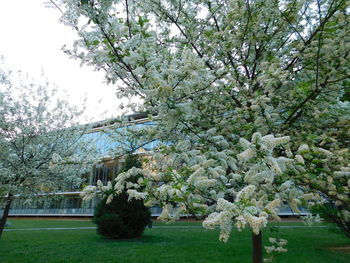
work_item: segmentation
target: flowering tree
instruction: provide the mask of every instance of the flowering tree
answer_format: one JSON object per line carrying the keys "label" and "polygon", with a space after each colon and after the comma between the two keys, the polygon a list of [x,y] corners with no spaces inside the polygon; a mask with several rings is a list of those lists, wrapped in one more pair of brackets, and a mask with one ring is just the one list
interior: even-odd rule
{"label": "flowering tree", "polygon": [[158,139],[169,142],[154,153],[142,183],[145,187],[149,204],[160,202],[164,207],[161,219],[172,218],[186,211],[196,215],[201,213],[209,214],[203,225],[209,228],[220,225],[222,240],[227,241],[233,224],[239,229],[250,226],[255,242],[254,262],[261,262],[261,230],[266,224],[269,217],[277,217],[277,207],[288,203],[295,212],[303,202],[319,203],[326,201],[334,203],[343,222],[349,226],[349,151],[348,129],[350,108],[348,102],[350,37],[349,0],[194,0],[190,1],[174,0],[107,0],[61,0],[53,3],[61,9],[63,22],[77,30],[80,37],[71,49],[65,49],[69,55],[106,72],[106,80],[117,84],[120,97],[139,96],[143,101],[131,106],[155,119],[158,125],[148,130],[145,139]]}
{"label": "flowering tree", "polygon": [[13,199],[17,195],[30,201],[33,197],[37,198],[41,195],[78,187],[81,182],[80,175],[86,171],[89,151],[87,141],[80,139],[87,127],[77,126],[76,119],[82,112],[71,106],[65,100],[57,98],[54,93],[48,92],[46,85],[36,85],[19,74],[12,74],[4,69],[1,63],[0,72],[0,145],[1,149],[0,156],[0,186],[2,198],[5,202],[2,216],[0,220],[0,237],[3,231]]}

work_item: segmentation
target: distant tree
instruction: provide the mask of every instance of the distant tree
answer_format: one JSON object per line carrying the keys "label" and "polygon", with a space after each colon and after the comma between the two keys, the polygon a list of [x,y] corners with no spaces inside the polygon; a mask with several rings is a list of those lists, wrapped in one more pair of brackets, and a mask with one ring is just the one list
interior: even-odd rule
{"label": "distant tree", "polygon": [[66,100],[57,97],[54,91],[48,92],[48,84],[40,85],[34,83],[19,73],[12,73],[6,70],[3,64],[0,64],[0,181],[1,197],[4,202],[4,208],[0,223],[0,238],[2,233],[14,198],[18,196],[29,201],[34,198],[39,198],[38,194],[47,196],[60,190],[76,188],[81,184],[80,176],[88,168],[86,164],[90,158],[88,149],[92,149],[86,140],[81,139],[87,126],[78,125],[77,121],[82,112],[75,107],[70,106]]}

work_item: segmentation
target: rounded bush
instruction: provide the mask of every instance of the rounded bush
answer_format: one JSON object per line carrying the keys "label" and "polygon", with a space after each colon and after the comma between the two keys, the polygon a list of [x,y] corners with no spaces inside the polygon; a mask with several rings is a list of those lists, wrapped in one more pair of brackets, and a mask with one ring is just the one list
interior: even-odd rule
{"label": "rounded bush", "polygon": [[[113,197],[112,203],[106,204],[107,196],[101,200],[95,209],[93,221],[97,224],[97,232],[106,237],[114,239],[127,239],[141,236],[146,226],[151,223],[151,212],[144,204],[142,200],[136,200],[134,199],[128,200],[128,194],[125,192]],[[124,165],[121,171],[126,171],[133,167],[141,167],[141,163],[134,154],[126,157]],[[130,179],[134,184],[141,175],[137,175]]]}
{"label": "rounded bush", "polygon": [[151,214],[148,208],[144,206],[143,201],[132,199],[129,202],[126,192],[115,197],[111,203],[106,204],[106,198],[101,201],[95,209],[93,221],[97,224],[97,229],[98,233],[109,238],[116,239],[127,239],[141,236],[145,228],[151,221]]}
{"label": "rounded bush", "polygon": [[125,239],[139,237],[143,232],[145,228],[151,221],[151,215],[149,209],[145,207],[142,201],[133,199],[128,201],[128,195],[124,193],[115,197],[111,203],[106,204],[106,199],[102,200],[95,209],[93,221],[97,224],[97,229],[98,233],[109,238],[116,239]]}

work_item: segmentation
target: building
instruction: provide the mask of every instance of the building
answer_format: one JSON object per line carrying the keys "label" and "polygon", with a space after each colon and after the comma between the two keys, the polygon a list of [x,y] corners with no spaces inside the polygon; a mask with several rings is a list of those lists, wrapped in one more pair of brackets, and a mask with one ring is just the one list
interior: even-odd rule
{"label": "building", "polygon": [[[9,216],[43,216],[47,217],[51,216],[78,217],[91,217],[99,200],[100,199],[96,198],[88,202],[83,200],[80,196],[82,188],[87,185],[96,185],[97,181],[101,180],[105,186],[108,181],[112,181],[120,169],[123,160],[110,155],[111,151],[120,145],[120,141],[111,139],[113,128],[114,120],[100,122],[93,124],[91,129],[83,137],[94,142],[99,150],[101,164],[93,167],[90,173],[82,175],[84,183],[80,189],[68,189],[65,191],[49,194],[42,196],[35,201],[28,203],[19,196],[13,201]],[[127,115],[128,126],[121,128],[116,128],[117,133],[123,133],[124,129],[131,127],[135,129],[141,129],[147,126],[156,124],[148,119],[146,114],[138,114]],[[142,146],[142,148],[137,148],[136,153],[143,155],[157,146],[160,141],[153,141]],[[288,216],[295,215],[289,207],[280,208],[279,216]],[[152,216],[159,216],[162,209],[159,207],[151,207]],[[300,215],[305,215],[309,212],[303,208]],[[2,209],[0,209],[0,214],[2,214]]]}
{"label": "building", "polygon": [[[110,154],[113,149],[120,146],[120,142],[113,140],[111,132],[113,131],[113,125],[117,121],[113,120],[92,123],[92,128],[82,137],[88,140],[91,140],[99,151],[101,163],[93,167],[90,173],[82,175],[84,182],[80,189],[67,189],[61,192],[43,195],[35,201],[27,202],[18,195],[13,202],[10,211],[9,216],[63,216],[67,217],[72,216],[85,216],[89,217],[93,215],[94,208],[99,201],[97,198],[87,202],[81,199],[80,194],[83,187],[87,185],[95,185],[99,179],[106,185],[108,181],[112,181],[119,170],[123,161],[122,159],[115,158]],[[146,126],[155,125],[155,123],[148,120],[147,115],[138,113],[126,116],[129,125],[122,128],[116,128],[117,133],[121,133],[128,128],[141,129]],[[138,148],[136,152],[141,155],[155,147],[160,142],[154,141],[141,146],[143,148]],[[157,216],[162,210],[156,207],[152,209],[152,215]],[[0,209],[0,214],[2,214],[2,209]]]}

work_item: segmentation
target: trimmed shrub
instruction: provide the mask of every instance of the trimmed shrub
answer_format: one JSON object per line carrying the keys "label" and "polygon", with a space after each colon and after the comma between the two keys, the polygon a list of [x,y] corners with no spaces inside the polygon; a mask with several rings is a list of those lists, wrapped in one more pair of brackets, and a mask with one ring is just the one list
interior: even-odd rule
{"label": "trimmed shrub", "polygon": [[[101,200],[95,209],[93,222],[97,224],[97,232],[106,237],[113,239],[127,239],[141,236],[146,226],[151,223],[151,214],[149,209],[144,204],[142,200],[136,200],[134,199],[128,200],[128,196],[126,192],[122,193],[113,197],[112,203],[106,204],[107,196]],[[137,160],[135,156],[128,156],[124,165],[122,171],[126,171],[133,167],[140,167],[141,163]],[[135,181],[139,178],[137,176],[130,181]]]}
{"label": "trimmed shrub", "polygon": [[145,228],[151,221],[151,214],[148,208],[144,206],[143,201],[131,199],[129,202],[126,192],[114,197],[112,202],[106,205],[106,198],[101,201],[95,209],[93,222],[97,224],[97,229],[98,233],[109,238],[116,239],[125,239],[139,237],[143,232]]}

